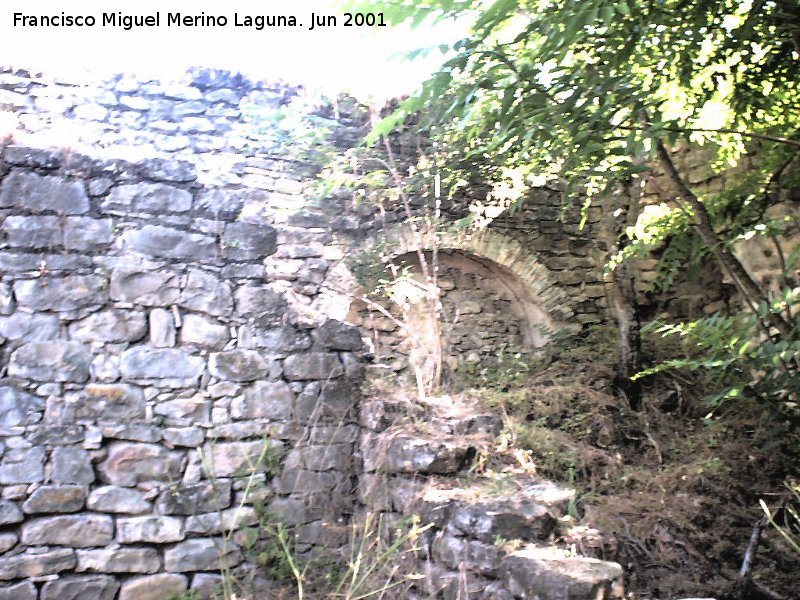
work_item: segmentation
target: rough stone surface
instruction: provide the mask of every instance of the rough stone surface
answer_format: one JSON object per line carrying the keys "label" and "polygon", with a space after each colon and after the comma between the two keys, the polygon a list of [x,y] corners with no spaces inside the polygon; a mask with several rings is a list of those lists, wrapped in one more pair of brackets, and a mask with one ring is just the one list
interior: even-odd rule
{"label": "rough stone surface", "polygon": [[89,453],[81,448],[59,447],[52,450],[49,466],[49,477],[51,481],[66,484],[90,484],[94,481],[95,477],[94,471]]}
{"label": "rough stone surface", "polygon": [[264,285],[249,284],[236,289],[235,298],[236,312],[241,315],[250,319],[259,326],[278,325],[284,316],[287,308],[287,303],[285,297]]}
{"label": "rough stone surface", "polygon": [[92,575],[88,576],[69,576],[45,583],[41,590],[40,600],[90,600],[114,600],[121,585],[113,577],[105,575]]}
{"label": "rough stone surface", "polygon": [[8,372],[12,376],[30,379],[37,381],[84,382],[89,378],[91,357],[87,348],[81,342],[35,342],[23,345],[12,354]]}
{"label": "rough stone surface", "polygon": [[183,529],[183,520],[175,517],[161,516],[145,516],[139,517],[118,518],[116,522],[116,541],[123,544],[138,543],[163,543],[180,541],[185,537]]}
{"label": "rough stone surface", "polygon": [[134,210],[161,214],[173,212],[179,213],[188,211],[191,207],[192,197],[190,193],[184,190],[163,184],[155,184],[141,183],[130,185],[122,185],[114,188],[103,203],[103,207],[122,210]]}
{"label": "rough stone surface", "polygon": [[181,292],[178,303],[185,308],[219,316],[229,314],[233,307],[233,297],[229,285],[213,274],[199,269],[193,269],[189,271],[185,287]]}
{"label": "rough stone surface", "polygon": [[134,514],[138,514],[150,511],[152,506],[146,499],[145,494],[139,490],[108,485],[97,488],[91,492],[87,501],[87,508],[91,510],[107,513]]}
{"label": "rough stone surface", "polygon": [[274,253],[277,248],[277,234],[274,228],[266,224],[237,221],[226,226],[222,239],[225,256],[232,260],[246,260],[261,259]]}
{"label": "rough stone surface", "polygon": [[33,279],[19,280],[14,283],[14,293],[19,305],[38,311],[67,311],[86,307],[99,306],[105,303],[109,297],[105,279],[95,275],[84,275],[86,276],[48,277]]}
{"label": "rough stone surface", "polygon": [[0,336],[13,340],[24,340],[30,342],[37,342],[58,339],[60,331],[59,319],[53,315],[36,314],[18,311],[9,316],[0,318]]}
{"label": "rough stone surface", "polygon": [[44,478],[44,472],[45,450],[41,446],[28,449],[18,449],[6,451],[0,463],[0,483],[8,485],[12,484],[41,482]]}
{"label": "rough stone surface", "polygon": [[122,586],[118,600],[162,600],[165,598],[173,596],[179,596],[188,588],[188,581],[185,576],[174,574],[159,574],[140,577],[135,577],[126,581]]}
{"label": "rough stone surface", "polygon": [[339,351],[357,351],[361,349],[363,345],[360,331],[358,327],[333,320],[328,320],[315,330],[313,334],[314,341],[325,349]]}
{"label": "rough stone surface", "polygon": [[0,580],[6,580],[41,576],[54,574],[75,568],[76,560],[74,549],[53,549],[42,553],[26,553],[13,556],[0,558]]}
{"label": "rough stone surface", "polygon": [[165,569],[169,572],[213,571],[218,569],[221,561],[225,562],[229,567],[236,566],[242,559],[241,553],[237,547],[229,542],[226,546],[227,552],[223,553],[222,539],[199,538],[185,541],[178,544],[164,552]]}
{"label": "rough stone surface", "polygon": [[179,458],[160,446],[152,444],[118,442],[110,445],[107,458],[98,467],[99,474],[108,483],[119,486],[132,486],[144,481],[155,480],[164,481],[178,477],[178,471],[180,464]]}
{"label": "rough stone surface", "polygon": [[115,269],[111,275],[109,292],[112,299],[125,302],[131,302],[147,306],[164,306],[173,304],[177,299],[180,291],[178,274],[164,271],[143,271],[120,269]]}
{"label": "rough stone surface", "polygon": [[28,514],[45,513],[70,513],[79,511],[83,508],[86,498],[86,491],[84,486],[74,485],[51,485],[41,487],[34,491],[23,505],[24,512]]}
{"label": "rough stone surface", "polygon": [[134,311],[110,309],[97,312],[71,324],[69,328],[70,337],[75,340],[89,342],[134,342],[142,339],[147,331],[146,317],[142,311]]}
{"label": "rough stone surface", "polygon": [[209,318],[195,314],[187,314],[183,320],[180,336],[181,342],[185,344],[193,344],[213,349],[222,349],[231,337],[228,328]]}
{"label": "rough stone surface", "polygon": [[40,397],[32,395],[10,386],[0,386],[0,427],[11,427],[30,424],[37,422],[42,417],[40,412],[44,407],[44,402]]}
{"label": "rough stone surface", "polygon": [[211,470],[219,477],[226,477],[238,474],[247,474],[259,468],[259,459],[264,452],[264,443],[269,444],[270,448],[268,452],[281,454],[283,447],[282,443],[276,440],[265,441],[217,443],[212,445],[206,449],[206,455],[210,457]]}
{"label": "rough stone surface", "polygon": [[63,420],[90,419],[98,421],[110,420],[123,421],[141,419],[145,417],[145,405],[144,394],[140,388],[125,384],[89,384],[77,394],[68,394],[58,417]]}
{"label": "rough stone surface", "polygon": [[292,380],[308,380],[334,378],[343,375],[344,371],[343,367],[337,355],[333,353],[312,352],[304,354],[297,354],[287,357],[284,363],[284,374],[287,379]]}
{"label": "rough stone surface", "polygon": [[65,248],[69,250],[88,251],[97,251],[113,241],[113,228],[111,219],[96,219],[85,217],[68,217],[64,225],[63,234],[63,243]]}
{"label": "rough stone surface", "polygon": [[173,378],[192,379],[200,376],[205,368],[205,361],[200,357],[190,355],[178,349],[153,349],[145,347],[135,347],[123,353],[120,365],[120,369],[123,376],[133,379],[168,379]]}
{"label": "rough stone surface", "polygon": [[7,525],[21,522],[23,520],[24,516],[22,512],[16,504],[7,500],[0,500],[0,525]]}
{"label": "rough stone surface", "polygon": [[0,600],[37,600],[37,591],[35,586],[30,580],[18,583],[0,587]]}
{"label": "rough stone surface", "polygon": [[209,260],[215,258],[218,252],[218,247],[213,237],[198,234],[185,232],[177,229],[153,225],[146,225],[139,230],[129,231],[123,237],[124,244],[131,250],[155,257],[191,260]]}
{"label": "rough stone surface", "polygon": [[245,382],[268,377],[274,362],[266,358],[259,351],[247,350],[233,350],[220,353],[212,353],[209,357],[209,372],[213,375],[222,379],[240,382]]}
{"label": "rough stone surface", "polygon": [[150,342],[151,345],[158,348],[165,348],[175,346],[176,340],[176,331],[172,313],[162,308],[157,308],[150,311],[149,320]]}
{"label": "rough stone surface", "polygon": [[162,567],[158,552],[153,548],[127,548],[123,547],[117,548],[112,547],[94,550],[77,550],[77,565],[74,569],[78,572],[114,573],[154,573]]}
{"label": "rough stone surface", "polygon": [[44,212],[49,211],[66,215],[83,214],[89,210],[89,202],[81,182],[69,182],[57,177],[41,176],[30,173],[15,171],[5,179],[0,189],[0,207],[18,207],[25,208],[34,212]]}
{"label": "rough stone surface", "polygon": [[293,412],[294,394],[289,386],[285,382],[279,381],[272,382],[258,381],[248,388],[243,396],[236,398],[231,405],[231,413],[234,419],[266,419],[285,420],[291,418]]}
{"label": "rough stone surface", "polygon": [[231,505],[231,482],[216,481],[213,485],[210,481],[193,484],[176,486],[164,492],[160,497],[158,503],[159,509],[166,514],[189,515],[224,509]]}
{"label": "rough stone surface", "polygon": [[21,540],[23,544],[32,545],[54,545],[76,547],[82,548],[96,546],[105,546],[113,540],[114,523],[112,517],[100,515],[83,514],[36,518],[28,520],[22,525],[21,534]]}
{"label": "rough stone surface", "polygon": [[9,246],[39,249],[61,247],[63,239],[61,220],[56,216],[9,216],[3,223],[0,230],[5,236]]}

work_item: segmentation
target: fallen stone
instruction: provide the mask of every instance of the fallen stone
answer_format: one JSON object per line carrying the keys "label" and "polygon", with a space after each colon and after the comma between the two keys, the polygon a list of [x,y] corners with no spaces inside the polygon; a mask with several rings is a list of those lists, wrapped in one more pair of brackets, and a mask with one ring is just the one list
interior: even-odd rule
{"label": "fallen stone", "polygon": [[221,564],[231,567],[238,565],[242,560],[242,555],[238,548],[230,542],[223,544],[221,539],[198,538],[184,541],[164,551],[164,562],[165,570],[169,572],[186,572],[219,570]]}
{"label": "fallen stone", "polygon": [[94,471],[89,453],[81,448],[63,447],[58,447],[52,450],[49,468],[49,477],[51,481],[60,483],[73,484],[82,484],[87,485],[92,483],[95,479]]}
{"label": "fallen stone", "polygon": [[34,314],[18,311],[6,317],[0,317],[0,336],[10,340],[18,340],[23,339],[27,342],[36,342],[57,339],[61,330],[58,318],[53,315]]}
{"label": "fallen stone", "polygon": [[195,314],[186,314],[183,319],[183,324],[180,331],[181,342],[184,344],[193,344],[213,349],[219,349],[223,348],[230,338],[228,328],[211,319]]}
{"label": "fallen stone", "polygon": [[185,538],[183,523],[183,519],[175,517],[163,516],[144,516],[138,517],[116,518],[116,541],[121,544],[140,543],[163,543],[181,541]]}
{"label": "fallen stone", "polygon": [[78,547],[104,546],[110,544],[113,538],[114,524],[112,517],[101,515],[82,514],[78,515],[68,515],[31,519],[23,523],[21,531],[21,543],[31,546],[40,545],[50,545]]}
{"label": "fallen stone", "polygon": [[87,501],[87,509],[104,513],[127,514],[138,514],[148,512],[152,509],[152,505],[147,501],[144,493],[138,490],[109,485],[92,490]]}
{"label": "fallen stone", "polygon": [[70,324],[69,329],[71,339],[88,342],[133,342],[141,340],[147,331],[146,321],[144,312],[115,309],[109,309],[94,313],[85,318]]}
{"label": "fallen stone", "polygon": [[171,228],[154,225],[145,225],[140,229],[126,232],[122,237],[124,246],[130,250],[155,257],[180,259],[200,261],[216,259],[218,251],[217,243],[212,237],[194,233],[190,233]]}
{"label": "fallen stone", "polygon": [[19,305],[38,311],[68,311],[83,308],[104,305],[108,299],[108,292],[105,279],[96,275],[82,275],[84,276],[52,277],[43,277],[35,279],[18,280],[14,282],[14,293]]}
{"label": "fallen stone", "polygon": [[176,331],[172,313],[162,308],[156,308],[150,311],[149,319],[150,341],[151,345],[158,348],[165,348],[175,346],[176,340]]}
{"label": "fallen stone", "polygon": [[16,504],[7,500],[0,500],[0,525],[7,525],[21,522],[24,518],[24,516],[22,512]]}
{"label": "fallen stone", "polygon": [[233,350],[228,352],[212,353],[209,357],[209,371],[213,376],[230,381],[245,382],[268,377],[273,369],[274,361],[263,357],[260,352],[252,350]]}
{"label": "fallen stone", "polygon": [[116,269],[112,271],[110,283],[110,296],[113,300],[134,303],[149,306],[169,306],[177,301],[179,294],[179,276],[174,273],[159,271],[143,271]]}
{"label": "fallen stone", "polygon": [[82,184],[75,181],[66,181],[60,177],[50,176],[41,176],[31,173],[13,171],[9,176],[5,178],[0,189],[0,207],[12,207],[26,209],[36,212],[52,211],[59,214],[70,215],[86,213],[89,209],[89,201]]}
{"label": "fallen stone", "polygon": [[295,381],[302,380],[308,380],[325,379],[339,377],[344,373],[343,367],[337,355],[333,353],[311,352],[310,353],[290,355],[284,361],[284,374],[287,379]]}
{"label": "fallen stone", "polygon": [[235,295],[236,313],[251,320],[257,325],[264,326],[278,325],[285,315],[288,305],[283,295],[263,285],[249,284],[237,288]]}
{"label": "fallen stone", "polygon": [[54,485],[40,487],[32,493],[22,507],[24,512],[28,514],[45,513],[70,513],[79,511],[83,508],[86,497],[86,491],[84,486],[74,485]]}
{"label": "fallen stone", "polygon": [[43,481],[44,477],[45,450],[41,446],[28,449],[16,449],[6,451],[0,463],[0,484],[6,484],[35,483]]}
{"label": "fallen stone", "polygon": [[126,548],[113,547],[94,550],[77,550],[77,561],[76,572],[123,573],[153,573],[161,569],[161,561],[157,551],[153,548]]}
{"label": "fallen stone", "polygon": [[114,600],[120,586],[115,578],[105,575],[93,575],[91,576],[69,576],[46,582],[42,588],[39,600]]}
{"label": "fallen stone", "polygon": [[35,586],[31,581],[26,581],[15,584],[0,587],[0,600],[38,600],[37,591]]}
{"label": "fallen stone", "polygon": [[29,425],[38,422],[41,418],[41,412],[44,407],[44,402],[42,398],[27,393],[10,386],[4,385],[0,387],[0,427],[15,427],[21,425]]}
{"label": "fallen stone", "polygon": [[230,260],[251,260],[262,259],[274,253],[277,248],[277,234],[274,228],[268,225],[243,221],[238,221],[226,224],[222,239],[224,250],[224,256]]}
{"label": "fallen stone", "polygon": [[49,342],[35,342],[23,345],[12,354],[8,369],[9,375],[39,381],[75,382],[79,383],[85,381],[89,378],[91,356],[87,348],[80,342],[71,342],[51,341]]}
{"label": "fallen stone", "polygon": [[131,578],[123,583],[118,600],[161,600],[165,598],[180,597],[186,590],[189,582],[185,576],[176,574],[157,574],[148,576]]}
{"label": "fallen stone", "polygon": [[113,241],[113,228],[111,219],[96,219],[85,217],[68,217],[64,225],[63,240],[64,247],[69,250],[88,251],[96,251],[109,244]]}
{"label": "fallen stone", "polygon": [[123,376],[130,379],[193,379],[199,377],[205,369],[205,361],[202,357],[189,355],[179,349],[156,349],[140,346],[125,351],[121,357],[120,370]]}
{"label": "fallen stone", "polygon": [[233,300],[231,290],[228,284],[220,280],[219,277],[208,272],[192,268],[189,272],[185,286],[180,295],[178,304],[186,308],[218,316],[230,314],[233,307]]}
{"label": "fallen stone", "polygon": [[234,399],[231,405],[231,417],[238,419],[263,419],[286,420],[291,419],[293,412],[294,394],[288,384],[282,381],[258,381],[245,391],[244,395]]}
{"label": "fallen stone", "polygon": [[130,487],[144,481],[174,481],[180,477],[180,457],[160,446],[151,444],[137,443],[115,442],[109,446],[108,457],[98,467],[98,473],[104,481],[113,485]]}

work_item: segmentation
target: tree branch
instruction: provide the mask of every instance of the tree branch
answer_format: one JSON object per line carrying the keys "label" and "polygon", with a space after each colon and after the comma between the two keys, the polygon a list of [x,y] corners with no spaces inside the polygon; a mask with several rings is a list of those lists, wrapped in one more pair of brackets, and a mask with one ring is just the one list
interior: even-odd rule
{"label": "tree branch", "polygon": [[690,132],[718,133],[719,134],[731,134],[749,138],[786,144],[800,148],[800,140],[783,137],[724,128],[720,129],[696,128],[687,127],[683,128],[671,127],[656,127],[654,123],[646,122],[642,127],[638,127],[626,125],[618,125],[619,129],[630,131],[640,131],[646,129],[656,129],[662,131],[681,133]]}

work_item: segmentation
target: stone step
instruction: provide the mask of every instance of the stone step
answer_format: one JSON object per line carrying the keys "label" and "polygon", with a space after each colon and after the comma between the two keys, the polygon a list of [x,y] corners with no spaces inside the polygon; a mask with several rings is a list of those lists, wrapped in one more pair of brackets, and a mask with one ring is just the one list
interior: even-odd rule
{"label": "stone step", "polygon": [[424,437],[408,433],[398,433],[394,435],[367,435],[363,437],[361,445],[365,472],[369,473],[378,472],[388,474],[402,474],[406,475],[421,474],[454,474],[462,470],[477,453],[477,448],[466,440],[450,439],[435,437]]}

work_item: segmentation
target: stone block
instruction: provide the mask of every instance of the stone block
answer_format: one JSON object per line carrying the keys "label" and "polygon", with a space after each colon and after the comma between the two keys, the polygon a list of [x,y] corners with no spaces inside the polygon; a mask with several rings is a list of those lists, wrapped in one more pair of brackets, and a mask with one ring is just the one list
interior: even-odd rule
{"label": "stone block", "polygon": [[277,248],[277,234],[274,228],[266,224],[243,221],[238,221],[226,224],[222,239],[225,259],[236,261],[241,260],[260,260],[274,253]]}
{"label": "stone block", "polygon": [[156,225],[145,225],[140,229],[126,232],[122,237],[125,248],[147,255],[160,258],[182,259],[192,261],[210,261],[217,257],[218,249],[216,240],[212,237]]}
{"label": "stone block", "polygon": [[27,209],[33,212],[45,212],[50,211],[65,215],[73,215],[86,213],[89,209],[89,201],[81,182],[67,181],[59,177],[51,176],[42,176],[31,173],[13,171],[9,176],[5,178],[0,189],[0,207],[11,207]]}
{"label": "stone block", "polygon": [[0,587],[0,600],[37,600],[38,596],[36,587],[30,580],[18,583]]}
{"label": "stone block", "polygon": [[[217,477],[227,477],[235,475],[247,475],[261,468],[260,459],[269,453],[273,456],[283,454],[283,444],[276,440],[232,442],[208,444],[205,449],[204,455],[209,458],[208,469]],[[264,448],[266,443],[269,448]]]}
{"label": "stone block", "polygon": [[161,494],[158,500],[158,506],[160,511],[166,514],[189,515],[225,509],[231,505],[231,481],[217,481],[213,485],[210,481],[193,484],[172,486]]}
{"label": "stone block", "polygon": [[236,313],[251,320],[257,325],[265,327],[278,325],[285,316],[288,305],[283,295],[266,286],[254,284],[248,284],[237,288],[235,296]]}
{"label": "stone block", "polygon": [[353,446],[349,444],[327,444],[321,445],[297,446],[288,452],[284,465],[284,469],[303,469],[315,471],[326,471],[333,470],[343,472],[349,472],[353,458]]}
{"label": "stone block", "polygon": [[230,286],[217,275],[198,269],[191,269],[188,274],[187,280],[177,304],[186,308],[218,316],[230,314],[233,307],[233,299]]}
{"label": "stone block", "polygon": [[204,430],[196,427],[174,427],[163,429],[162,432],[164,441],[169,447],[173,447],[177,446],[181,447],[194,448],[199,447],[205,441],[205,434]]}
{"label": "stone block", "polygon": [[114,600],[120,586],[115,578],[107,575],[91,575],[89,576],[69,576],[46,582],[42,588],[39,600]]}
{"label": "stone block", "polygon": [[142,516],[136,517],[116,518],[116,541],[121,544],[142,543],[164,543],[180,541],[185,538],[183,518],[164,516]]}
{"label": "stone block", "polygon": [[12,354],[8,369],[9,375],[38,381],[53,382],[84,382],[89,378],[91,357],[87,348],[79,342],[48,341],[50,342],[35,342],[23,345]]}
{"label": "stone block", "polygon": [[170,213],[182,213],[191,209],[192,201],[192,195],[188,191],[164,184],[138,183],[139,184],[121,185],[112,189],[106,200],[101,205],[104,210],[122,210],[128,212],[136,211],[156,213],[160,215]]}
{"label": "stone block", "polygon": [[21,531],[21,543],[31,546],[40,545],[48,545],[67,546],[79,548],[109,545],[113,539],[114,523],[111,517],[103,515],[81,514],[77,515],[66,515],[31,519],[23,523]]}
{"label": "stone block", "polygon": [[0,525],[5,525],[19,523],[25,518],[20,508],[15,503],[8,500],[0,500]]}
{"label": "stone block", "polygon": [[310,353],[290,355],[284,361],[284,374],[286,378],[293,381],[306,380],[323,380],[331,378],[339,377],[344,374],[344,369],[338,357],[335,353],[311,352]]}
{"label": "stone block", "polygon": [[130,487],[144,481],[173,481],[180,478],[180,456],[167,450],[163,447],[151,444],[139,443],[115,442],[110,445],[107,458],[98,467],[98,473],[105,482],[119,486]]}
{"label": "stone block", "polygon": [[60,331],[59,319],[55,315],[35,314],[18,311],[6,317],[0,317],[0,337],[12,340],[24,340],[28,342],[37,342],[58,339]]}
{"label": "stone block", "polygon": [[229,568],[238,565],[242,559],[241,551],[229,541],[224,547],[221,539],[198,538],[184,541],[164,551],[165,570],[172,573],[177,572],[212,571],[218,570],[221,564],[226,564]]}
{"label": "stone block", "polygon": [[230,338],[229,331],[227,327],[211,319],[195,314],[186,314],[183,319],[183,323],[180,332],[181,342],[185,344],[193,344],[213,349],[219,349],[223,348]]}
{"label": "stone block", "polygon": [[89,453],[81,448],[65,447],[58,447],[52,450],[49,466],[49,479],[54,482],[72,484],[91,484],[95,479],[94,471]]}
{"label": "stone block", "polygon": [[87,419],[95,421],[125,421],[141,419],[145,418],[145,404],[144,395],[141,389],[135,386],[126,384],[88,384],[80,392],[66,395],[63,405],[59,407],[58,415],[48,413],[48,417],[56,417],[63,421],[73,421],[79,419]]}
{"label": "stone block", "polygon": [[132,578],[123,583],[118,600],[165,600],[163,598],[178,597],[185,592],[188,586],[188,579],[182,575],[166,573]]}
{"label": "stone block", "polygon": [[86,487],[78,485],[53,485],[41,487],[34,491],[23,505],[24,512],[28,514],[45,513],[70,513],[79,511],[83,508],[86,498]]}
{"label": "stone block", "polygon": [[373,451],[364,456],[364,467],[367,472],[381,471],[387,473],[408,474],[421,473],[440,474],[455,473],[462,469],[470,452],[470,446],[466,443],[435,439],[430,439],[405,435],[399,435],[387,440],[376,439],[368,445]]}
{"label": "stone block", "polygon": [[15,533],[6,532],[8,533],[0,533],[0,554],[3,554],[15,546],[19,540],[18,535]]}
{"label": "stone block", "polygon": [[67,250],[88,251],[96,251],[109,244],[113,241],[113,227],[111,219],[95,219],[87,217],[68,217],[64,225],[63,236],[63,245]]}
{"label": "stone block", "polygon": [[232,350],[224,352],[210,354],[208,367],[211,374],[216,377],[230,381],[243,382],[271,377],[276,367],[275,361],[264,357],[260,352],[252,350]]}
{"label": "stone block", "polygon": [[143,271],[116,269],[111,273],[110,290],[110,296],[113,300],[134,303],[149,306],[169,306],[177,301],[179,294],[179,279],[178,274],[164,271]]}
{"label": "stone block", "polygon": [[225,510],[189,516],[186,521],[186,533],[209,535],[224,533],[228,534],[241,528],[255,525],[259,519],[255,509],[250,506],[238,506]]}
{"label": "stone block", "polygon": [[62,246],[63,238],[60,218],[55,216],[17,216],[13,215],[7,217],[0,228],[0,232],[4,233],[9,246],[22,248],[39,249],[47,248],[52,249]]}
{"label": "stone block", "polygon": [[360,350],[363,346],[363,342],[361,336],[359,328],[353,325],[346,324],[332,319],[329,319],[312,333],[313,338],[316,344],[327,350],[352,352]]}
{"label": "stone block", "polygon": [[93,550],[77,550],[77,561],[76,572],[119,573],[156,573],[161,567],[161,562],[157,550],[153,548],[138,548],[113,547]]}
{"label": "stone block", "polygon": [[452,569],[459,569],[461,564],[469,571],[485,574],[491,574],[495,573],[500,563],[500,551],[494,544],[454,537],[445,533],[440,533],[434,541],[432,547],[432,555],[434,559]]}
{"label": "stone block", "polygon": [[174,321],[171,312],[162,308],[156,308],[150,311],[149,320],[150,344],[155,347],[159,348],[174,347],[176,342],[176,330]]}
{"label": "stone block", "polygon": [[14,387],[5,385],[0,385],[0,427],[14,427],[22,425],[29,425],[38,422],[41,418],[41,412],[44,407],[44,403],[43,399],[39,397],[20,390]]}
{"label": "stone block", "polygon": [[76,563],[75,550],[64,548],[37,553],[25,553],[3,558],[0,558],[0,580],[7,580],[51,575],[75,568]]}
{"label": "stone block", "polygon": [[43,481],[44,475],[45,449],[41,447],[33,447],[35,448],[7,450],[4,454],[0,466],[0,483],[5,485],[27,483],[37,483]]}
{"label": "stone block", "polygon": [[108,299],[108,292],[105,278],[95,275],[71,276],[59,278],[53,277],[44,277],[28,280],[19,280],[14,283],[14,293],[19,305],[37,311],[67,311],[101,305],[106,303]]}
{"label": "stone block", "polygon": [[104,513],[125,514],[139,514],[148,512],[152,509],[152,505],[148,502],[144,493],[139,490],[110,485],[92,490],[87,501],[87,509]]}
{"label": "stone block", "polygon": [[300,332],[289,326],[284,326],[271,329],[261,330],[257,330],[255,336],[255,342],[258,347],[264,348],[274,353],[299,352],[311,348],[311,340],[309,335],[304,332]]}
{"label": "stone block", "polygon": [[244,395],[234,399],[231,405],[231,417],[238,419],[262,419],[287,420],[291,418],[293,414],[294,394],[288,384],[282,381],[258,381],[245,391]]}
{"label": "stone block", "polygon": [[130,379],[193,379],[199,377],[205,369],[205,361],[202,357],[189,355],[179,349],[156,349],[140,346],[125,351],[121,357],[120,370],[123,376]]}

